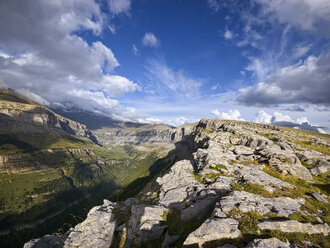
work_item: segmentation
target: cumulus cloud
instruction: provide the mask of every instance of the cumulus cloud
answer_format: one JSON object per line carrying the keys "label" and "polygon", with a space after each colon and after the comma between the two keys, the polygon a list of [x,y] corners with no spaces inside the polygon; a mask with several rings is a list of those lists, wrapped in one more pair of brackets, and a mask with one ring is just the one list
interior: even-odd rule
{"label": "cumulus cloud", "polygon": [[115,14],[116,15],[123,13],[128,15],[131,8],[131,1],[129,0],[109,0],[109,6],[111,13]]}
{"label": "cumulus cloud", "polygon": [[254,0],[261,5],[264,16],[270,16],[275,19],[280,23],[287,23],[300,29],[319,32],[320,36],[325,34],[330,35],[330,2],[327,0]]}
{"label": "cumulus cloud", "polygon": [[167,120],[164,121],[164,123],[170,126],[177,127],[177,126],[181,126],[186,124],[193,123],[198,121],[197,119],[193,119],[187,118],[184,116],[179,116],[181,117],[177,117],[173,119]]}
{"label": "cumulus cloud", "polygon": [[70,106],[76,105],[86,110],[95,111],[111,115],[119,115],[123,112],[118,102],[108,97],[118,96],[127,92],[131,92],[139,89],[138,85],[123,76],[116,75],[114,71],[119,64],[112,50],[100,41],[96,41],[89,44],[81,37],[75,34],[80,31],[92,31],[96,37],[100,35],[105,25],[104,15],[95,1],[72,0],[63,0],[54,2],[38,0],[34,1],[26,1],[12,0],[0,2],[0,59],[0,80],[1,84],[16,90],[40,103],[52,105],[58,103],[62,106],[66,105]]}
{"label": "cumulus cloud", "polygon": [[262,110],[258,112],[257,111],[256,117],[254,120],[255,122],[275,125],[289,127],[318,132],[325,133],[325,127],[317,126],[319,125],[314,125],[310,124],[307,118],[308,117],[303,117],[297,118],[296,122],[288,115],[283,114],[279,112],[275,112],[271,115]]}
{"label": "cumulus cloud", "polygon": [[159,40],[153,33],[149,32],[150,33],[145,33],[145,34],[142,39],[142,44],[147,47],[156,47],[160,46],[160,42]]}
{"label": "cumulus cloud", "polygon": [[227,112],[221,112],[217,109],[212,109],[214,110],[211,110],[210,114],[216,117],[216,118],[230,120],[236,120],[245,121],[243,120],[245,119],[241,118],[241,114],[239,110],[235,109],[236,110],[230,110]]}
{"label": "cumulus cloud", "polygon": [[182,70],[176,71],[171,68],[165,63],[159,60],[150,60],[146,67],[147,72],[148,70],[147,76],[152,84],[152,88],[157,90],[158,94],[169,95],[173,95],[180,98],[189,98],[198,96],[200,94],[199,89],[202,84],[200,81],[196,80],[191,77],[187,76]]}
{"label": "cumulus cloud", "polygon": [[325,53],[318,57],[310,56],[304,61],[300,63],[278,69],[273,73],[266,77],[264,81],[260,82],[256,85],[241,89],[240,94],[237,98],[238,102],[248,105],[261,106],[274,105],[288,103],[305,103],[326,105],[330,105],[330,89],[329,85],[330,79],[330,53]]}

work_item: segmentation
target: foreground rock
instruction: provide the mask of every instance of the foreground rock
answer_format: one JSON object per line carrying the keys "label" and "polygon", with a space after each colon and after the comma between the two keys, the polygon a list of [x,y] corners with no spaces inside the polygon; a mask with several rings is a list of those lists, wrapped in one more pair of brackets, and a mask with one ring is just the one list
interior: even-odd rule
{"label": "foreground rock", "polygon": [[163,233],[167,227],[164,222],[163,215],[169,210],[165,208],[160,206],[135,205],[133,205],[131,211],[132,215],[128,223],[127,238],[132,245],[140,245],[149,241],[159,238]]}
{"label": "foreground rock", "polygon": [[51,248],[66,247],[70,248],[72,247],[91,248],[89,247],[107,248],[112,244],[113,238],[116,225],[114,219],[114,215],[112,211],[115,205],[111,202],[107,201],[104,205],[95,207],[90,210],[87,217],[83,222],[79,224],[74,228],[69,230],[62,238],[52,235],[47,235],[42,238],[37,240],[33,240],[25,244],[24,248]]}
{"label": "foreground rock", "polygon": [[223,197],[220,202],[220,207],[223,212],[227,213],[234,209],[244,212],[255,211],[263,215],[273,213],[279,216],[286,217],[295,212],[299,212],[300,208],[305,202],[305,200],[301,198],[299,199],[294,199],[287,197],[265,198],[258,195],[242,191],[235,191],[229,196]]}
{"label": "foreground rock", "polygon": [[270,238],[268,239],[257,239],[253,241],[250,242],[246,248],[291,248],[290,244],[288,243],[289,242],[285,243],[275,238]]}
{"label": "foreground rock", "polygon": [[272,221],[269,220],[267,221],[263,221],[259,223],[258,222],[258,227],[262,230],[277,230],[279,231],[292,233],[293,232],[299,232],[311,234],[319,234],[328,235],[330,231],[329,225],[325,224],[318,224],[314,225],[310,223],[301,223],[295,220]]}
{"label": "foreground rock", "polygon": [[192,245],[197,244],[200,248],[205,243],[209,241],[217,240],[227,238],[235,238],[240,237],[241,233],[238,229],[238,221],[229,218],[221,219],[217,219],[213,218],[215,219],[210,219],[205,222],[195,231],[188,235],[187,239],[184,242],[184,246]]}

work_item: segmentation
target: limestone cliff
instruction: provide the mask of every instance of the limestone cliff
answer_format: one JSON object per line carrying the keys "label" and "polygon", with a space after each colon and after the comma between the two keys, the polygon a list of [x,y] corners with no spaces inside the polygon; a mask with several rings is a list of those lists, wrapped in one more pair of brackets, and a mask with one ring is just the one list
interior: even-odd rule
{"label": "limestone cliff", "polygon": [[[25,244],[25,248],[38,247],[225,247],[329,247],[329,187],[330,153],[329,148],[330,136],[287,128],[243,122],[203,119],[197,125],[171,130],[157,131],[141,136],[127,137],[137,143],[153,140],[159,142],[172,140],[177,142],[173,153],[177,154],[175,164],[168,170],[162,172],[134,197],[116,203],[105,200],[103,205],[95,207],[89,212],[87,219],[70,230],[63,236],[48,235]],[[187,146],[186,153],[182,155],[183,146]],[[179,141],[184,136],[185,142]]]}
{"label": "limestone cliff", "polygon": [[63,117],[55,113],[47,108],[32,101],[10,90],[0,90],[0,130],[4,130],[8,132],[19,133],[30,133],[51,132],[56,132],[61,131],[70,134],[88,138],[95,142],[97,142],[96,138],[89,129],[87,129],[85,125],[79,123]]}

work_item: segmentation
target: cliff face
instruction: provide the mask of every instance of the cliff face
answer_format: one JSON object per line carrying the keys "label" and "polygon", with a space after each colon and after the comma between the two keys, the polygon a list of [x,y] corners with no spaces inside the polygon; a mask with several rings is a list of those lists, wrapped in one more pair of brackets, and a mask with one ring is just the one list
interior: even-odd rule
{"label": "cliff face", "polygon": [[127,199],[123,202],[111,202],[105,199],[103,205],[94,207],[89,213],[87,219],[70,230],[63,236],[47,235],[40,239],[30,241],[24,247],[186,247],[329,247],[330,243],[326,237],[329,233],[329,201],[330,137],[326,135],[280,127],[243,122],[214,120],[201,120],[197,125],[174,130],[154,131],[128,137],[129,141],[139,144],[143,142],[161,142],[176,141],[174,151],[176,161],[170,169],[161,173],[144,188],[136,197]]}
{"label": "cliff face", "polygon": [[58,131],[62,131],[69,134],[88,138],[97,143],[96,137],[86,127],[86,126],[74,121],[67,119],[56,114],[50,110],[40,105],[26,103],[6,101],[0,100],[0,116],[1,120],[0,125],[0,129],[6,130],[12,132],[30,133],[31,131],[35,133],[41,132]]}

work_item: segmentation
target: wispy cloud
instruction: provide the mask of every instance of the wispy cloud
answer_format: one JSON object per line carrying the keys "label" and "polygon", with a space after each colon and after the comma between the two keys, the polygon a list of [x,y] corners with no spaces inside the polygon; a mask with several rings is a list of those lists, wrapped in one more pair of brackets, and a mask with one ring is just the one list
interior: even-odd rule
{"label": "wispy cloud", "polygon": [[135,44],[133,44],[132,47],[132,52],[134,55],[138,55],[139,53],[139,51]]}
{"label": "wispy cloud", "polygon": [[114,15],[123,14],[129,15],[129,12],[131,8],[131,0],[109,0],[109,8],[110,10]]}
{"label": "wispy cloud", "polygon": [[146,68],[147,72],[147,76],[152,84],[152,88],[156,89],[158,94],[164,94],[164,96],[172,96],[178,98],[189,98],[198,96],[200,93],[199,89],[202,84],[202,82],[191,77],[187,76],[183,70],[174,70],[168,66],[164,61],[152,59],[147,63]]}
{"label": "wispy cloud", "polygon": [[145,33],[145,34],[142,39],[142,43],[144,46],[151,47],[156,47],[160,46],[160,42],[159,40],[153,33],[149,32],[150,33]]}

